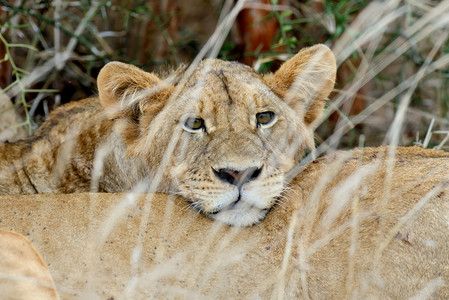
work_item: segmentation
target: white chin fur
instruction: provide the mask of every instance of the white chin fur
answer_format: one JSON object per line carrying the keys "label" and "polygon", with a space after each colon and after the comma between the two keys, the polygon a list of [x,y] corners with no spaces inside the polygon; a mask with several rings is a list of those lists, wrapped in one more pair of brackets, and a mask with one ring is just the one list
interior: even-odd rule
{"label": "white chin fur", "polygon": [[260,221],[265,217],[267,213],[267,209],[260,209],[254,206],[244,203],[241,201],[234,206],[234,207],[222,210],[215,214],[206,214],[210,217],[214,219],[232,226],[243,227],[254,225]]}

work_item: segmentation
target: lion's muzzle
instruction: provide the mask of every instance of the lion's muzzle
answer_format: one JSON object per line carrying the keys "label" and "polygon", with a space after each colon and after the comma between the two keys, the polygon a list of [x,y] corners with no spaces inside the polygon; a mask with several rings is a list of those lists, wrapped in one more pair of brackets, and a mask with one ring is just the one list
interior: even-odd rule
{"label": "lion's muzzle", "polygon": [[250,181],[257,179],[261,173],[263,167],[257,168],[259,167],[252,167],[241,171],[233,170],[224,168],[217,171],[213,168],[212,169],[215,176],[220,180],[237,186],[239,191],[244,184]]}

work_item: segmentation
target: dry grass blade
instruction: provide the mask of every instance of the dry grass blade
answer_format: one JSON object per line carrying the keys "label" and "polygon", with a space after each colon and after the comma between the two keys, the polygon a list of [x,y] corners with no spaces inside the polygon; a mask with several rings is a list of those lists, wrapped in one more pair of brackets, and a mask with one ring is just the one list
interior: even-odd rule
{"label": "dry grass blade", "polygon": [[[200,198],[186,204],[174,195],[162,196],[156,193],[167,183],[164,176],[177,167],[174,156],[187,157],[191,148],[183,130],[183,119],[155,118],[147,123],[146,131],[138,130],[139,141],[135,153],[125,155],[146,156],[145,150],[159,143],[161,124],[176,124],[156,170],[137,182],[129,193],[111,196],[112,202],[104,201],[101,183],[118,138],[114,136],[96,148],[91,170],[90,195],[79,195],[80,201],[58,206],[59,196],[45,195],[48,203],[23,201],[41,224],[15,223],[10,197],[5,199],[6,219],[20,229],[26,224],[37,230],[43,222],[56,223],[48,214],[50,206],[68,221],[60,226],[80,230],[60,238],[77,250],[74,255],[76,263],[83,262],[84,266],[72,270],[77,285],[71,284],[57,251],[43,242],[42,247],[59,260],[54,276],[58,278],[60,292],[87,298],[97,298],[105,279],[104,270],[113,269],[121,285],[113,288],[115,293],[129,300],[150,295],[202,299],[237,295],[230,287],[235,285],[242,289],[241,297],[268,297],[287,300],[292,295],[306,299],[325,295],[333,286],[342,298],[361,298],[374,295],[385,296],[391,283],[385,270],[394,265],[386,254],[387,250],[401,258],[400,246],[415,247],[403,231],[404,226],[421,226],[417,222],[429,210],[438,217],[441,210],[432,210],[430,205],[445,203],[448,181],[443,170],[448,163],[445,154],[426,151],[414,156],[399,147],[409,143],[410,125],[423,116],[430,121],[422,147],[443,149],[449,139],[447,114],[449,50],[449,1],[394,1],[369,3],[342,16],[342,9],[360,1],[347,1],[327,8],[322,14],[309,13],[330,20],[333,39],[323,40],[332,48],[340,68],[352,63],[353,73],[341,83],[324,114],[311,122],[307,132],[293,133],[297,128],[291,123],[287,135],[274,142],[261,139],[263,147],[276,156],[274,165],[285,165],[283,153],[295,153],[312,138],[314,129],[326,131],[327,121],[335,112],[340,116],[332,128],[323,134],[318,146],[294,166],[283,180],[284,190],[265,220],[249,228],[235,228],[203,218],[201,212],[206,212]],[[127,41],[131,20],[161,17],[151,6],[121,7],[107,1],[97,1],[87,8],[81,3],[56,0],[41,11],[27,1],[21,8],[1,2],[3,8],[17,17],[8,19],[8,25],[26,21],[32,28],[10,28],[11,35],[1,32],[2,41],[11,53],[0,60],[13,62],[18,58],[29,72],[16,68],[19,74],[7,88],[8,95],[21,97],[30,127],[39,110],[51,110],[46,97],[51,90],[44,81],[69,73],[79,78],[88,70],[94,74],[102,62],[120,56],[125,50],[115,48],[119,39]],[[274,56],[264,55],[263,62],[276,63],[275,57],[288,57],[293,46],[310,43],[298,39],[299,26],[295,27],[289,16],[308,16],[304,10],[272,1],[272,5],[241,1],[225,1],[216,17],[220,22],[188,67],[150,87],[129,89],[122,93],[115,117],[127,110],[144,111],[147,100],[171,87],[167,103],[179,102],[184,105],[181,113],[185,113],[203,97],[206,78],[213,70],[213,62],[205,61],[195,83],[191,79],[204,59],[221,57],[243,9],[274,10],[264,18],[276,17],[283,22],[272,48]],[[292,107],[300,93],[303,108],[295,111],[303,123],[311,103],[323,89],[314,80],[319,72],[330,78],[334,75],[323,63],[324,50],[305,64],[285,95],[285,103]],[[69,164],[76,160],[78,126],[66,134],[55,159],[54,176],[61,178]],[[414,299],[429,298],[448,288],[444,275],[435,275],[412,287],[409,294]],[[355,131],[353,144],[361,148],[375,140],[391,147],[341,153],[336,150],[349,145],[344,140]],[[122,28],[112,30],[101,24],[108,17],[121,12],[128,14]],[[163,40],[178,55],[183,45],[168,33],[169,19],[161,24],[164,33]],[[242,176],[235,181],[240,187],[263,166],[236,170]],[[37,32],[33,44],[17,47],[21,38],[25,40],[30,31]],[[264,90],[263,97],[270,97],[283,82],[279,80]],[[364,98],[364,105],[357,114],[350,115],[357,98]],[[44,232],[31,233],[37,242],[53,238]],[[367,125],[373,117],[382,125],[380,133]],[[48,33],[40,32],[43,24],[51,24],[51,40],[46,40]],[[89,75],[84,81],[92,93],[95,78]],[[0,277],[26,282],[29,278],[6,275],[2,273]],[[19,56],[30,49],[41,49],[21,61]],[[444,242],[436,248],[429,239],[427,249],[445,250]],[[409,195],[421,195],[417,202],[401,200]],[[111,241],[126,240],[128,245],[111,246]],[[250,90],[253,83],[241,82],[239,88]],[[109,88],[117,95],[122,86],[112,84]],[[117,264],[104,267],[103,261],[112,262],[117,255]],[[76,26],[63,18],[69,15],[78,22]],[[427,106],[440,108],[439,112],[425,111]],[[76,209],[72,220],[66,206]],[[437,134],[446,134],[442,141],[435,142]],[[150,26],[138,23],[148,35]],[[371,84],[372,88],[367,94],[360,90]],[[416,278],[398,278],[399,284]],[[136,117],[123,126],[142,121]],[[361,253],[369,253],[365,261],[360,260]],[[187,189],[187,182],[173,182]],[[182,94],[188,84],[189,97]],[[398,213],[389,206],[396,202]],[[42,89],[33,89],[39,83],[44,83]],[[241,288],[246,279],[252,285]],[[28,94],[40,92],[33,100]],[[117,154],[116,162],[125,159]],[[327,158],[315,159],[327,153]],[[348,22],[340,25],[342,17]],[[437,237],[445,233],[435,231]],[[142,48],[148,49],[148,40]],[[427,162],[422,168],[419,161]],[[357,63],[350,62],[356,56]]]}

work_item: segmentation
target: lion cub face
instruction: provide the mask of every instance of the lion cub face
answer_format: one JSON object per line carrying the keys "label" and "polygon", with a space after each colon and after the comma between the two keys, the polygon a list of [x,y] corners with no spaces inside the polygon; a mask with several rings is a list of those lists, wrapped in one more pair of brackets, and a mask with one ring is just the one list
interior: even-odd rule
{"label": "lion cub face", "polygon": [[262,77],[247,66],[237,63],[218,60],[205,60],[193,69],[188,69],[175,80],[161,80],[154,75],[120,63],[110,63],[101,71],[98,81],[101,102],[110,115],[123,121],[120,130],[127,145],[129,154],[143,158],[151,171],[150,178],[157,183],[157,191],[172,191],[180,194],[189,200],[194,207],[208,216],[231,225],[246,226],[260,222],[287,186],[286,175],[299,160],[304,148],[313,148],[313,134],[308,125],[322,112],[325,99],[332,89],[335,76],[335,59],[327,47],[320,45],[303,50],[287,62],[273,75]]}

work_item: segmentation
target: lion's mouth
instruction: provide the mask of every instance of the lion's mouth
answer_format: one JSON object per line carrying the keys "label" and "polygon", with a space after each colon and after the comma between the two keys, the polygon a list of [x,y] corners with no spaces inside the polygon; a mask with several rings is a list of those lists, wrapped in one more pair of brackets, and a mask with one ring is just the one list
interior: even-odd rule
{"label": "lion's mouth", "polygon": [[209,212],[205,212],[209,215],[213,215],[217,214],[222,211],[227,210],[233,209],[240,201],[241,199],[241,195],[239,195],[236,201],[235,201],[231,203],[227,206],[221,209],[219,209],[215,211]]}
{"label": "lion's mouth", "polygon": [[276,202],[282,192],[283,186],[278,174],[267,177],[267,174],[260,174],[265,170],[264,166],[261,167],[247,168],[241,171],[236,171],[229,169],[212,169],[213,175],[220,179],[213,185],[209,185],[205,188],[192,179],[192,185],[188,185],[184,193],[192,204],[192,207],[196,209],[206,216],[230,225],[237,226],[250,226],[261,221]]}
{"label": "lion's mouth", "polygon": [[240,199],[240,197],[236,201],[225,207],[216,211],[209,212],[203,211],[204,214],[216,220],[233,226],[242,227],[251,226],[259,222],[264,219],[270,208],[260,208],[245,201]]}
{"label": "lion's mouth", "polygon": [[270,209],[260,209],[256,207],[251,205],[244,208],[239,205],[235,204],[232,208],[228,207],[212,214],[205,214],[208,216],[218,221],[234,226],[238,227],[242,227],[251,226],[258,223],[264,219],[269,210]]}

